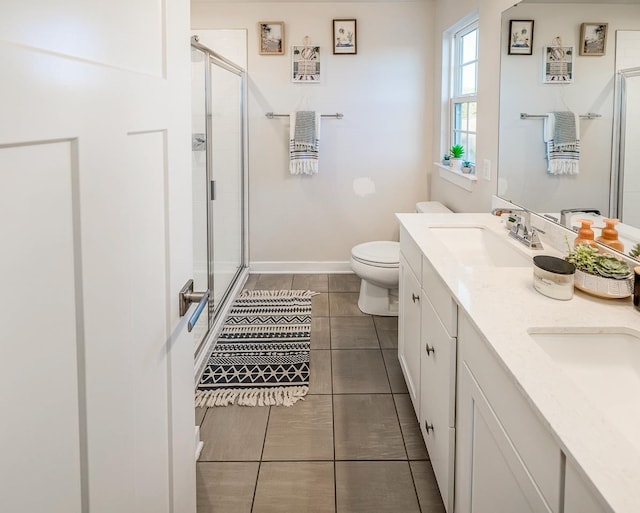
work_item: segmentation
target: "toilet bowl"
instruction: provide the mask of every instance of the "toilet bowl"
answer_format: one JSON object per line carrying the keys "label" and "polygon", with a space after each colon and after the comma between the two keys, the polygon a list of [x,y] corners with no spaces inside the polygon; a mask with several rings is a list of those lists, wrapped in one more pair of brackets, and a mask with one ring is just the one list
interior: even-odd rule
{"label": "toilet bowl", "polygon": [[390,241],[374,241],[360,244],[352,247],[350,264],[352,269],[357,276],[361,278],[361,284],[358,305],[363,313],[382,316],[398,316],[399,251],[399,243]]}
{"label": "toilet bowl", "polygon": [[[356,245],[352,248],[350,262],[352,270],[361,280],[361,284],[358,305],[361,311],[366,314],[384,316],[398,316],[399,257],[400,251],[399,242],[383,241],[373,241]],[[451,211],[439,202],[431,201],[416,203],[416,212],[421,213],[450,213]]]}

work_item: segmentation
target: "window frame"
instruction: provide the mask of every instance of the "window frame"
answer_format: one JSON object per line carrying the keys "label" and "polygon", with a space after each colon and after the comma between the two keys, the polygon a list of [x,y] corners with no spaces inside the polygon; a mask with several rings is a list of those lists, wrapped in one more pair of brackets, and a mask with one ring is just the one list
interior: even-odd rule
{"label": "window frame", "polygon": [[[475,154],[477,151],[477,125],[475,130],[469,130],[469,126],[461,127],[456,126],[456,105],[476,103],[476,112],[477,114],[478,97],[477,93],[479,60],[479,19],[475,17],[452,28],[450,39],[451,56],[449,80],[450,85],[448,106],[449,122],[448,139],[449,143],[448,148],[455,144],[460,140],[467,150],[470,149],[468,142],[470,134],[476,138]],[[471,65],[475,65],[475,91],[465,94],[461,93],[463,71],[465,67]],[[475,58],[466,62],[462,62],[463,55],[463,48],[462,41],[464,37],[474,31],[476,32]]]}

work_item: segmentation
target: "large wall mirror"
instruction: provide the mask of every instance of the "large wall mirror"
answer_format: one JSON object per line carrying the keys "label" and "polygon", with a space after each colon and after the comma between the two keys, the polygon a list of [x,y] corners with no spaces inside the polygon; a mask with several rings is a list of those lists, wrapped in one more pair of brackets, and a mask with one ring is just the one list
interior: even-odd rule
{"label": "large wall mirror", "polygon": [[[560,3],[550,0],[524,0],[502,13],[502,26],[498,196],[536,212],[560,218],[560,210],[575,208],[591,208],[599,210],[603,215],[621,218],[620,233],[633,242],[640,240],[640,0],[618,0],[604,2],[568,1]],[[547,147],[544,137],[546,112],[571,111],[580,115],[578,127],[580,143],[579,170],[577,174],[551,174],[548,170]],[[562,46],[565,55],[570,52],[571,79],[547,83],[543,77],[549,46]],[[591,45],[594,39],[602,37],[606,27],[605,51]],[[513,27],[527,32],[512,35]],[[566,72],[568,67],[562,63],[559,75]],[[534,22],[511,24],[514,19]],[[590,24],[585,33],[581,29],[584,22]],[[589,46],[585,52],[581,47],[586,40]]]}

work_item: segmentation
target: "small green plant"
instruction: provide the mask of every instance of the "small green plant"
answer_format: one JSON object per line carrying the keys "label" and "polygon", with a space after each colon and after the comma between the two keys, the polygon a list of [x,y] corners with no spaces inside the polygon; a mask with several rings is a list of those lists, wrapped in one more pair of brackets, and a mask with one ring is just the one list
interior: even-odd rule
{"label": "small green plant", "polygon": [[464,153],[464,148],[462,145],[456,144],[451,147],[449,151],[452,158],[461,158]]}
{"label": "small green plant", "polygon": [[593,275],[620,280],[629,278],[631,274],[630,268],[627,263],[609,254],[601,253],[595,248],[585,244],[581,244],[571,250],[565,259],[569,262],[574,264],[578,270]]}
{"label": "small green plant", "polygon": [[470,168],[471,166],[471,162],[469,161],[463,161],[462,166],[465,167]]}
{"label": "small green plant", "polygon": [[637,259],[640,259],[640,242],[633,247],[629,253],[630,256]]}

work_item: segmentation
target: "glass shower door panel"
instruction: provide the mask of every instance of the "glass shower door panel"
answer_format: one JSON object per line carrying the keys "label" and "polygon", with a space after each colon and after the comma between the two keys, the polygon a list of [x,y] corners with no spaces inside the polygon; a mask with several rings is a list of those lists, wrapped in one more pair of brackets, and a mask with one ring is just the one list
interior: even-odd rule
{"label": "glass shower door panel", "polygon": [[212,162],[211,171],[214,182],[214,198],[211,202],[212,258],[210,269],[212,275],[214,306],[216,310],[242,265],[242,240],[243,236],[242,221],[243,210],[242,199],[243,164],[242,153],[242,77],[212,62],[210,66],[211,80],[211,154]]}
{"label": "glass shower door panel", "polygon": [[[208,287],[208,255],[207,251],[208,241],[207,210],[207,163],[206,140],[206,75],[208,67],[208,55],[197,49],[191,48],[192,120],[192,186],[193,208],[193,243],[194,273],[193,278],[195,291],[205,291]],[[195,351],[208,332],[209,326],[209,317],[208,312],[202,312],[194,328]]]}
{"label": "glass shower door panel", "polygon": [[640,169],[638,165],[640,158],[640,148],[637,143],[640,139],[640,75],[626,77],[625,81],[626,91],[626,105],[624,133],[625,141],[624,166],[621,219],[624,223],[640,228]]}

